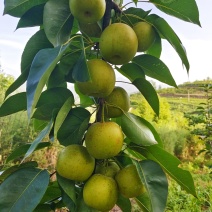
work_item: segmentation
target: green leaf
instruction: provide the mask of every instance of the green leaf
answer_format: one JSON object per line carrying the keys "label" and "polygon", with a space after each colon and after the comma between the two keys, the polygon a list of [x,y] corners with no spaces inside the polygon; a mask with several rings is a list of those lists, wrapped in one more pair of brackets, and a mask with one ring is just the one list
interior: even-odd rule
{"label": "green leaf", "polygon": [[136,23],[144,20],[146,16],[151,12],[149,11],[144,11],[144,10],[140,8],[136,8],[132,7],[131,8],[127,8],[129,9],[123,11],[122,14],[121,20],[122,22],[127,24],[131,26],[132,26]]}
{"label": "green leaf", "polygon": [[131,211],[131,207],[132,209],[131,204],[131,203],[129,199],[124,197],[119,193],[118,199],[116,204],[118,205],[122,212],[127,212]]}
{"label": "green leaf", "polygon": [[14,91],[18,88],[26,81],[28,74],[27,72],[23,72],[9,87],[5,93],[5,98]]}
{"label": "green leaf", "polygon": [[158,58],[160,58],[162,50],[162,46],[161,37],[157,34],[159,33],[155,33],[156,35],[155,41],[154,42],[152,46],[150,46],[150,47],[146,52],[146,54],[148,54]]}
{"label": "green leaf", "polygon": [[79,49],[74,51],[73,51],[70,53],[66,55],[62,58],[61,59],[59,65],[58,63],[59,70],[63,70],[61,71],[65,72],[65,80],[68,82],[73,83],[76,81],[73,78],[72,74],[73,72],[73,68],[75,64],[76,64],[79,59],[81,54],[81,50]]}
{"label": "green leaf", "polygon": [[76,199],[75,186],[75,182],[70,180],[63,177],[58,174],[57,173],[57,177],[58,183],[62,189],[68,196],[72,201],[75,206],[76,206]]}
{"label": "green leaf", "polygon": [[46,170],[42,170],[35,168],[29,167],[31,168],[24,168],[12,173],[0,186],[0,211],[5,212],[9,211],[14,212],[20,211],[25,212],[33,211],[40,201],[46,190],[49,183],[49,175],[47,171]]}
{"label": "green leaf", "polygon": [[70,110],[70,111],[57,133],[57,137],[61,145],[67,146],[71,144],[79,144],[82,142],[82,138],[88,126],[91,114],[85,109],[80,107],[78,107]]}
{"label": "green leaf", "polygon": [[162,0],[148,0],[151,2],[159,9],[164,12],[168,14],[176,17],[185,21],[200,25],[199,17],[199,13],[197,5],[195,1],[196,0],[185,0],[187,1],[181,0],[170,0],[166,1]]}
{"label": "green leaf", "polygon": [[[7,163],[12,160],[16,159],[22,156],[27,152],[31,145],[32,144],[25,144],[17,148],[8,156],[6,161]],[[49,146],[51,144],[48,142],[41,142],[43,143],[39,143],[35,149],[34,151],[37,150],[42,149]]]}
{"label": "green leaf", "polygon": [[51,120],[54,110],[59,110],[67,99],[70,98],[71,98],[74,103],[74,97],[72,93],[69,89],[61,87],[54,87],[56,88],[47,89],[46,91],[42,92],[41,96],[36,106],[37,108],[33,115],[34,118],[42,120]]}
{"label": "green leaf", "polygon": [[78,95],[80,99],[80,106],[85,108],[90,106],[94,104],[94,99],[92,97],[82,94],[79,90],[76,84],[74,86],[75,90]]}
{"label": "green leaf", "polygon": [[75,81],[83,82],[88,81],[90,80],[90,76],[88,68],[86,59],[86,55],[84,45],[83,37],[81,35],[80,44],[81,42],[81,47],[82,49],[81,54],[77,62],[73,68],[72,76]]}
{"label": "green leaf", "polygon": [[42,49],[49,48],[53,47],[51,43],[48,40],[44,32],[44,30],[39,30],[41,31],[36,32],[29,40],[26,45],[22,54],[21,61],[21,74],[16,80],[8,89],[6,92],[6,97],[18,88],[26,81],[29,74],[30,68],[33,60],[36,54]]}
{"label": "green leaf", "polygon": [[134,199],[139,207],[142,209],[142,212],[151,212],[151,209],[150,200],[147,192],[143,193],[137,197],[135,198]]}
{"label": "green leaf", "polygon": [[48,125],[48,121],[39,120],[34,118],[33,121],[33,129],[36,131],[41,131]]}
{"label": "green leaf", "polygon": [[168,193],[168,182],[165,174],[159,164],[151,160],[144,160],[139,162],[135,162],[138,172],[145,186],[150,199],[151,209],[152,212],[158,212],[165,211]]}
{"label": "green leaf", "polygon": [[131,82],[138,78],[145,78],[145,74],[142,68],[138,65],[134,63],[128,63],[123,65],[122,64],[121,68],[120,68],[116,66],[116,69],[123,75],[128,78]]}
{"label": "green leaf", "polygon": [[12,16],[19,17],[20,17],[25,14],[28,10],[35,6],[46,3],[49,0],[5,0],[4,2],[5,6],[4,9],[4,13],[2,14],[8,14]]}
{"label": "green leaf", "polygon": [[50,201],[55,200],[59,199],[60,195],[61,197],[61,191],[58,185],[57,181],[53,181],[55,182],[50,182],[46,191],[41,201],[40,200],[41,205],[43,203],[52,202]]}
{"label": "green leaf", "polygon": [[0,175],[0,184],[1,184],[3,180],[4,180],[14,172],[20,169],[28,167],[37,167],[38,165],[38,163],[34,161],[30,161],[30,162],[23,163],[18,165],[13,165],[15,166],[9,167],[9,168],[5,170],[0,170],[2,171],[4,172]]}
{"label": "green leaf", "polygon": [[54,125],[54,137],[56,140],[57,136],[57,133],[67,116],[71,109],[73,104],[74,104],[74,100],[73,97],[69,97],[65,102],[59,111],[56,118]]}
{"label": "green leaf", "polygon": [[[34,58],[39,51],[43,49],[50,48],[52,48],[53,47],[51,43],[48,40],[44,31],[44,30],[41,29],[32,36],[27,43],[24,49],[21,60],[21,71],[22,73],[25,72],[29,73],[30,69],[32,63]],[[27,75],[28,77],[28,74]]]}
{"label": "green leaf", "polygon": [[187,70],[188,71],[190,67],[188,59],[186,53],[186,51],[181,41],[177,35],[174,31],[164,19],[154,14],[151,15],[146,19],[151,22],[157,30],[172,46],[178,54],[181,59]]}
{"label": "green leaf", "polygon": [[43,15],[44,5],[46,4],[43,4],[33,7],[26,12],[20,19],[19,21],[16,29],[28,27],[41,26],[43,23]]}
{"label": "green leaf", "polygon": [[181,163],[179,159],[167,152],[157,145],[148,146],[144,147],[139,147],[138,145],[134,144],[130,144],[128,147],[135,151],[136,151],[145,156],[147,159],[152,160],[156,162],[162,167],[164,171],[168,174],[184,189],[189,193],[196,197],[197,197],[193,180],[191,175],[190,172],[189,172],[178,167]]}
{"label": "green leaf", "polygon": [[26,92],[22,92],[20,93],[19,93],[9,97],[9,98],[4,101],[0,108],[0,117],[6,116],[17,112],[26,110],[27,106],[26,96]]}
{"label": "green leaf", "polygon": [[52,119],[47,126],[43,129],[37,137],[31,144],[26,153],[22,161],[23,161],[33,153],[36,149],[39,144],[45,137],[49,132],[52,126]]}
{"label": "green leaf", "polygon": [[177,87],[177,86],[168,68],[160,59],[155,57],[151,55],[143,54],[144,55],[140,55],[133,58],[132,62],[136,64],[142,68],[146,75],[157,80],[158,80],[171,86]]}
{"label": "green leaf", "polygon": [[143,78],[138,78],[132,82],[137,88],[145,98],[154,111],[157,115],[158,117],[159,115],[159,99],[157,93],[154,88],[150,82]]}
{"label": "green leaf", "polygon": [[60,59],[68,48],[69,44],[65,45],[67,46],[58,47],[51,49],[41,49],[35,57],[32,64],[27,81],[27,105],[28,117],[31,117],[31,115],[38,101],[42,91],[51,73],[54,69]]}
{"label": "green leaf", "polygon": [[47,89],[48,89],[56,87],[60,87],[67,88],[67,83],[65,79],[65,75],[64,70],[60,69],[58,65],[57,65],[51,74],[48,80],[47,85]]}
{"label": "green leaf", "polygon": [[36,106],[37,107],[39,107],[46,104],[54,104],[58,103],[62,106],[66,100],[70,97],[70,98],[74,99],[73,93],[68,89],[66,88],[61,87],[58,87],[54,88],[48,89],[43,92],[42,93],[38,102]]}
{"label": "green leaf", "polygon": [[75,18],[71,15],[69,5],[69,0],[59,0],[61,1],[55,0],[49,0],[44,7],[43,22],[45,32],[49,40],[55,47],[63,44],[69,40],[73,24],[74,19]]}
{"label": "green leaf", "polygon": [[157,143],[154,136],[152,132],[146,124],[146,123],[142,121],[139,117],[134,115],[130,113],[124,113],[121,117],[121,127],[124,133],[130,140],[139,145],[146,146],[152,145]]}

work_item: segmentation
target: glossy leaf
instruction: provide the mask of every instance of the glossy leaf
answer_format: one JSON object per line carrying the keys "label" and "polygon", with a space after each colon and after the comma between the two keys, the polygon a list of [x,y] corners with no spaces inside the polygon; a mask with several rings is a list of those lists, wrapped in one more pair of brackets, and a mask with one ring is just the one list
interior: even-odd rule
{"label": "glossy leaf", "polygon": [[15,212],[19,211],[26,212],[33,211],[40,201],[46,190],[49,183],[49,176],[48,171],[30,167],[28,168],[24,168],[12,173],[0,186],[0,211],[4,212],[8,211]]}
{"label": "glossy leaf", "polygon": [[63,177],[58,174],[57,173],[57,177],[58,183],[60,186],[63,192],[65,192],[66,196],[67,194],[70,199],[71,201],[71,208],[75,208],[76,204],[76,199],[75,186],[75,182],[70,180]]}
{"label": "glossy leaf", "polygon": [[161,37],[157,34],[159,33],[156,33],[156,37],[154,42],[146,52],[146,54],[148,54],[158,58],[160,58],[162,51],[162,46]]}
{"label": "glossy leaf", "polygon": [[139,145],[146,146],[152,145],[157,143],[152,132],[148,127],[139,117],[134,115],[135,114],[128,113],[124,113],[121,117],[121,127],[125,135],[133,142]]}
{"label": "glossy leaf", "polygon": [[69,0],[59,0],[61,1],[55,0],[49,0],[44,7],[43,22],[45,32],[49,40],[55,47],[63,44],[69,40],[70,36],[74,19],[70,12],[69,4]]}
{"label": "glossy leaf", "polygon": [[43,129],[37,137],[31,144],[26,153],[24,156],[23,160],[21,161],[23,161],[33,153],[39,144],[40,142],[41,144],[41,142],[50,131],[52,126],[52,121],[50,121],[48,125]]}
{"label": "glossy leaf", "polygon": [[178,167],[181,163],[179,159],[167,152],[157,145],[148,146],[144,147],[140,147],[137,145],[130,144],[129,147],[133,150],[138,152],[147,158],[147,159],[152,160],[158,163],[162,167],[164,171],[168,174],[184,189],[189,193],[196,197],[197,197],[197,195],[195,189],[193,180],[191,174],[187,171],[180,168]]}
{"label": "glossy leaf", "polygon": [[82,94],[79,90],[76,84],[74,86],[75,90],[78,95],[80,99],[80,106],[85,108],[90,106],[94,104],[94,99],[92,97]]}
{"label": "glossy leaf", "polygon": [[128,78],[131,82],[138,78],[145,78],[145,74],[143,69],[138,65],[134,63],[129,63],[122,65],[121,68],[117,67],[116,68],[121,74]]}
{"label": "glossy leaf", "polygon": [[68,82],[73,83],[76,81],[73,78],[72,74],[73,72],[73,68],[74,66],[77,62],[78,61],[81,54],[81,50],[79,49],[80,50],[76,50],[68,54],[63,57],[58,65],[59,70],[63,70],[61,71],[65,72],[65,80]]}
{"label": "glossy leaf", "polygon": [[186,51],[181,41],[177,35],[167,22],[162,18],[154,14],[149,16],[148,17],[148,21],[150,21],[161,35],[169,42],[178,54],[182,61],[182,62],[185,66],[187,70],[188,71],[190,67],[188,59],[186,53]]}
{"label": "glossy leaf", "polygon": [[5,93],[5,98],[14,91],[18,88],[26,81],[28,74],[27,72],[23,72],[9,87]]}
{"label": "glossy leaf", "polygon": [[138,78],[131,83],[136,86],[136,87],[141,93],[145,98],[154,111],[157,115],[158,117],[159,115],[159,99],[157,93],[154,88],[150,82],[143,78]]}
{"label": "glossy leaf", "polygon": [[156,212],[165,211],[168,193],[168,182],[165,174],[163,170],[158,163],[155,162],[151,160],[142,160],[144,161],[136,162],[135,164],[137,168],[139,174],[144,184],[150,199],[151,209],[152,212]]}
{"label": "glossy leaf", "polygon": [[171,0],[167,1],[159,0],[148,0],[151,2],[159,9],[164,12],[168,14],[176,17],[185,21],[200,25],[199,17],[199,13],[197,5],[195,1],[196,0],[185,0],[187,1],[181,0]]}
{"label": "glossy leaf", "polygon": [[54,125],[54,137],[56,140],[57,136],[57,133],[67,116],[71,109],[73,104],[74,104],[74,100],[73,97],[69,97],[65,102],[59,111],[56,118]]}
{"label": "glossy leaf", "polygon": [[66,45],[66,46],[54,48],[52,49],[43,49],[38,52],[33,61],[27,81],[27,105],[28,117],[31,117],[31,115],[40,97],[42,91],[51,73],[54,69],[60,59],[68,48],[69,44]]}
{"label": "glossy leaf", "polygon": [[[53,47],[51,43],[48,40],[44,31],[45,30],[40,30],[34,34],[28,41],[24,49],[21,60],[21,71],[22,73],[25,72],[29,73],[31,65],[33,60],[36,55],[40,50],[48,48],[52,48]],[[28,77],[28,74],[27,75]]]}
{"label": "glossy leaf", "polygon": [[146,16],[151,12],[149,11],[144,11],[144,10],[140,8],[136,8],[132,7],[131,8],[127,8],[129,9],[123,11],[122,14],[121,20],[122,22],[127,24],[131,26],[132,26],[136,23],[144,20]]}
{"label": "glossy leaf", "polygon": [[53,104],[60,103],[61,107],[65,101],[70,97],[70,98],[74,99],[73,93],[69,90],[70,89],[59,87],[54,88],[48,89],[43,92],[42,93],[38,102],[36,106],[36,107],[40,107],[41,106],[50,103],[48,104]]}
{"label": "glossy leaf", "polygon": [[84,133],[88,126],[91,114],[85,109],[80,107],[76,108],[74,108],[71,110],[58,131],[57,136],[58,139],[61,145],[67,146],[71,144],[81,144]]}
{"label": "glossy leaf", "polygon": [[[30,148],[31,144],[25,144],[23,145],[22,145],[14,150],[7,158],[6,162],[8,163],[9,161],[20,158],[21,156],[25,155],[29,148]],[[37,150],[42,149],[49,146],[51,144],[48,142],[41,142],[43,143],[39,143],[35,149],[34,151]]]}
{"label": "glossy leaf", "polygon": [[25,14],[28,10],[35,6],[46,3],[49,0],[5,0],[4,3],[5,7],[4,8],[4,14],[8,14],[12,16],[19,17],[20,17]]}
{"label": "glossy leaf", "polygon": [[90,76],[87,64],[86,55],[84,46],[84,42],[82,36],[81,37],[80,41],[81,45],[81,54],[77,62],[73,68],[72,76],[75,81],[83,82],[88,81],[90,80]]}
{"label": "glossy leaf", "polygon": [[151,212],[151,208],[150,199],[147,192],[146,192],[144,193],[143,193],[135,198],[134,199],[137,204],[142,210],[142,212]]}
{"label": "glossy leaf", "polygon": [[124,197],[119,193],[118,199],[116,204],[118,205],[122,212],[127,212],[132,211],[131,201],[127,198]]}
{"label": "glossy leaf", "polygon": [[64,73],[65,71],[61,69],[59,69],[58,65],[57,65],[51,74],[48,80],[47,85],[47,89],[58,87],[68,88],[67,87],[67,83],[65,79],[65,73]]}
{"label": "glossy leaf", "polygon": [[43,15],[44,5],[46,4],[43,4],[33,7],[24,14],[20,19],[17,26],[17,29],[22,28],[28,27],[41,26],[43,23]]}
{"label": "glossy leaf", "polygon": [[144,55],[140,55],[133,58],[132,62],[140,66],[147,76],[148,76],[155,79],[167,84],[171,86],[177,87],[177,86],[167,66],[159,59],[151,55],[143,54]]}
{"label": "glossy leaf", "polygon": [[0,183],[2,183],[2,181],[3,181],[14,172],[20,169],[28,167],[37,167],[38,165],[38,163],[34,161],[29,161],[31,162],[22,163],[18,165],[15,165],[10,167],[5,170],[0,170],[4,172],[2,174],[1,172],[0,179]]}
{"label": "glossy leaf", "polygon": [[50,182],[46,191],[41,201],[40,200],[40,204],[48,202],[51,202],[52,200],[56,200],[60,198],[61,194],[61,191],[58,185],[58,182],[56,181],[52,181],[54,182]]}
{"label": "glossy leaf", "polygon": [[9,97],[9,98],[4,101],[0,108],[0,117],[6,116],[17,112],[26,110],[27,109],[26,92],[21,92]]}

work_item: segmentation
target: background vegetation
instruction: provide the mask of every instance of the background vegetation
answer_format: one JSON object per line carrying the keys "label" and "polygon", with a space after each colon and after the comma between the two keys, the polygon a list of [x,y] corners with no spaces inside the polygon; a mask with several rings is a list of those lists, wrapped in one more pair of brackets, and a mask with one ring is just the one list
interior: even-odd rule
{"label": "background vegetation", "polygon": [[[169,179],[170,188],[166,212],[184,211],[187,212],[212,211],[212,189],[211,180],[212,176],[211,171],[212,166],[211,151],[210,137],[210,129],[207,128],[210,123],[211,108],[210,101],[211,93],[210,84],[212,80],[208,79],[206,80],[180,85],[178,89],[169,88],[163,89],[158,89],[160,100],[160,117],[157,117],[149,105],[140,93],[131,94],[131,112],[143,117],[152,123],[162,138],[165,149],[179,158],[183,163],[183,168],[191,172],[194,179],[199,199],[187,194],[177,183]],[[35,137],[36,133],[32,126],[27,126],[27,115],[25,111],[4,117],[0,119],[0,163],[2,168],[8,155],[18,146],[26,144]],[[28,160],[37,160],[40,166],[44,168],[53,169],[57,156],[58,148],[55,147],[59,144],[54,143],[54,145],[41,150],[36,151]],[[3,101],[3,95],[7,87],[13,82],[13,78],[0,72],[0,84],[1,88],[0,92],[1,102]],[[135,203],[133,210],[138,212],[139,210]],[[20,160],[15,162],[19,164]]]}

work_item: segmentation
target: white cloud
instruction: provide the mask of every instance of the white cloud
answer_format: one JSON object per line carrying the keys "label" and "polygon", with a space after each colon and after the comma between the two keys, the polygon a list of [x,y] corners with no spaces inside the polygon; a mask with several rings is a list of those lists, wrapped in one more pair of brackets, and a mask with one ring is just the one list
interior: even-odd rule
{"label": "white cloud", "polygon": [[14,48],[22,50],[24,47],[23,43],[18,42],[13,40],[14,41],[5,39],[0,39],[0,45]]}

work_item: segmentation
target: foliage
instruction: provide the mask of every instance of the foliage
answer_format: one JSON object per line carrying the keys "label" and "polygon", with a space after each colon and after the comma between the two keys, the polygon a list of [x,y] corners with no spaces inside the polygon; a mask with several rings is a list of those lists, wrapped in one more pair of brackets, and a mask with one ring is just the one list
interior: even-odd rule
{"label": "foliage", "polygon": [[[94,211],[85,204],[82,197],[84,182],[80,183],[64,179],[57,174],[57,181],[49,182],[51,177],[55,174],[54,170],[51,174],[44,169],[38,168],[38,163],[26,163],[27,159],[32,155],[35,150],[42,147],[42,141],[48,138],[49,145],[58,138],[60,145],[67,146],[73,144],[83,145],[85,132],[91,124],[91,114],[88,106],[95,108],[94,113],[97,121],[104,121],[104,99],[82,95],[74,83],[89,81],[90,77],[87,61],[93,58],[102,58],[98,43],[99,39],[83,35],[79,31],[78,22],[70,12],[68,0],[57,1],[53,0],[20,1],[13,0],[4,2],[4,13],[19,18],[18,28],[40,26],[39,31],[32,36],[27,43],[22,55],[21,68],[21,74],[6,91],[6,99],[0,109],[0,116],[6,116],[23,110],[27,110],[28,122],[34,120],[36,129],[40,129],[37,136],[27,149],[25,145],[17,150],[15,155],[23,157],[21,166],[4,170],[0,191],[0,211],[17,211],[20,205],[23,210],[30,211],[54,210],[65,206],[71,211]],[[134,163],[147,192],[133,199],[146,211],[165,211],[168,189],[166,174],[173,178],[180,186],[193,196],[197,196],[191,174],[187,171],[180,168],[181,162],[171,154],[163,149],[162,140],[152,124],[144,118],[129,112],[124,112],[122,116],[113,120],[119,124],[125,136],[124,148],[118,155],[112,158],[122,167]],[[112,67],[121,74],[136,87],[145,98],[153,111],[149,118],[159,123],[158,115],[167,120],[171,117],[166,112],[167,104],[163,104],[165,108],[160,111],[159,98],[154,88],[146,78],[147,76],[171,86],[177,87],[168,66],[159,58],[162,50],[161,39],[167,40],[176,52],[188,72],[190,67],[184,46],[178,36],[164,18],[146,11],[139,7],[138,1],[131,1],[135,3],[135,7],[118,6],[110,0],[106,0],[107,5],[104,17],[100,24],[103,30],[111,23],[121,22],[132,26],[138,22],[145,21],[152,25],[157,35],[154,43],[148,51],[136,55],[129,63]],[[150,0],[149,2],[165,13],[185,21],[200,25],[198,8],[195,0],[166,2],[158,0]],[[129,199],[121,198],[116,204],[124,210],[131,207]],[[26,82],[26,92],[9,96],[9,95]],[[80,98],[80,103],[76,102],[75,97],[76,92]],[[69,82],[74,88],[73,94],[69,87]],[[146,108],[140,111],[145,113]],[[112,14],[111,9],[115,9]],[[16,192],[12,192],[14,187]]]}

